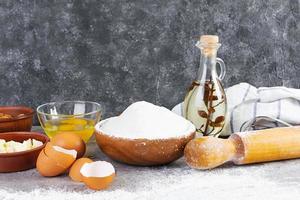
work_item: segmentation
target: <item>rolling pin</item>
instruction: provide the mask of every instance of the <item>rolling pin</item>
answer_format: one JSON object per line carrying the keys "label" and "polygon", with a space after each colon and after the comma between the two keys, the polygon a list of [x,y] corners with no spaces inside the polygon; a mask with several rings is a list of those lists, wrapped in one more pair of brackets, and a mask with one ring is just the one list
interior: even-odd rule
{"label": "rolling pin", "polygon": [[271,161],[300,158],[300,127],[286,127],[284,128],[275,128],[255,131],[236,133],[232,134],[228,139],[223,139],[210,136],[202,137],[191,140],[186,146],[184,152],[185,160],[190,167],[200,169],[212,169],[230,161],[238,165]]}

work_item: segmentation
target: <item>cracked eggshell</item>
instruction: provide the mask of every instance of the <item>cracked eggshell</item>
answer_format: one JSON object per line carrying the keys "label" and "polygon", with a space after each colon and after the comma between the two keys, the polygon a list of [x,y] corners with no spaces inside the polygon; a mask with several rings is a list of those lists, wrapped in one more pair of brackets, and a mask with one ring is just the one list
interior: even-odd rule
{"label": "cracked eggshell", "polygon": [[63,148],[62,147],[53,145],[51,142],[48,142],[44,150],[46,155],[50,158],[56,162],[56,164],[64,168],[64,169],[68,169],[74,162],[76,160],[77,152],[76,150],[70,150]]}
{"label": "cracked eggshell", "polygon": [[80,172],[80,171],[82,167],[85,163],[92,163],[93,161],[91,159],[87,158],[81,158],[77,160],[74,163],[71,167],[69,173],[70,178],[74,181],[78,182],[82,182],[83,177],[82,176]]}
{"label": "cracked eggshell", "polygon": [[37,159],[36,166],[36,168],[41,175],[46,177],[50,177],[59,175],[65,172],[66,170],[66,169],[58,165],[57,164],[54,160],[48,157],[49,156],[45,154],[45,149],[43,149],[40,153]]}
{"label": "cracked eggshell", "polygon": [[86,163],[81,167],[80,172],[83,178],[83,181],[90,189],[97,190],[107,189],[114,179],[115,175],[115,170],[112,164],[108,162],[104,161],[98,161],[90,163]]}
{"label": "cracked eggshell", "polygon": [[86,146],[83,140],[77,135],[73,133],[72,133],[64,132],[66,133],[61,133],[56,135],[51,139],[51,143],[56,146],[60,146],[61,147],[69,150],[73,150],[73,149],[77,151],[77,159],[83,157],[83,154],[84,156],[86,150]]}

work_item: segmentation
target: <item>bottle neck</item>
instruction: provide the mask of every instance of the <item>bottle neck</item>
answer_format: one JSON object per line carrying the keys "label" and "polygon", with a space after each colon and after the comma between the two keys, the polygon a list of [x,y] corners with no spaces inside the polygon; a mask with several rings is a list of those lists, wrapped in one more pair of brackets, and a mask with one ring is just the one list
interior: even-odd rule
{"label": "bottle neck", "polygon": [[208,80],[217,78],[216,65],[216,59],[218,46],[214,48],[200,48],[201,50],[200,64],[197,77],[197,81],[201,84],[203,84]]}

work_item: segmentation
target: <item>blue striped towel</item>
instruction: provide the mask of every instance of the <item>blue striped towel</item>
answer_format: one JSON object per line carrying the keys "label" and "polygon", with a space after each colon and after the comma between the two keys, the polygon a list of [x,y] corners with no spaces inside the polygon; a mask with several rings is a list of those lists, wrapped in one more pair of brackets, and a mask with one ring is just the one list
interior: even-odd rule
{"label": "blue striped towel", "polygon": [[[224,136],[236,132],[248,130],[253,130],[283,126],[291,126],[300,124],[300,89],[281,87],[261,87],[257,88],[247,83],[241,83],[228,88],[225,90],[228,104],[228,111],[225,126],[221,134]],[[182,102],[173,108],[172,111],[182,116]]]}

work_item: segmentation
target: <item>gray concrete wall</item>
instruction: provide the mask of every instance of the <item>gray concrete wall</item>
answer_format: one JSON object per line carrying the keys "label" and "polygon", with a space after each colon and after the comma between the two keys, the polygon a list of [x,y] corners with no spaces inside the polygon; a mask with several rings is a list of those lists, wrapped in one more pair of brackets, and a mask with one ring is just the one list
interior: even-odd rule
{"label": "gray concrete wall", "polygon": [[199,51],[194,45],[200,34],[219,34],[222,45],[218,53],[227,65],[228,71],[225,81],[225,87],[244,81],[259,86],[270,86],[281,85],[300,88],[300,25],[299,0],[233,0],[229,1],[213,0],[153,0],[149,1],[143,0],[133,1],[117,0],[87,1],[89,0],[73,1],[60,0],[54,1],[0,1],[0,101],[1,105],[22,104],[34,107],[46,102],[64,100],[88,100],[100,102],[105,108],[105,117],[117,114],[134,101],[145,100],[171,108],[175,104],[183,99],[186,89],[195,76],[199,61]]}

